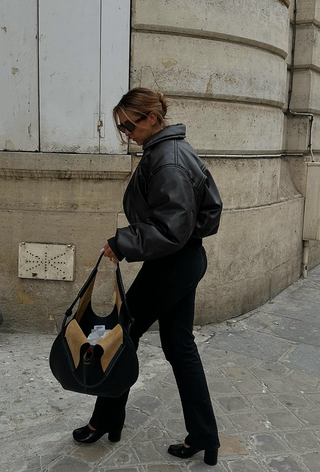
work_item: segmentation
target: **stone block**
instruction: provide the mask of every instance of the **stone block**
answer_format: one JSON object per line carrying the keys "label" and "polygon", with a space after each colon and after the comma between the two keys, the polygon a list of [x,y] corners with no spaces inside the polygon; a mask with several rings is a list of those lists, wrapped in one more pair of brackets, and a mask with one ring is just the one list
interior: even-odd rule
{"label": "stone block", "polygon": [[[309,142],[309,135],[310,129],[309,120],[308,116],[293,116],[291,115],[286,117],[287,123],[287,148],[288,152],[304,152],[308,157],[309,162],[311,158],[308,148]],[[320,148],[320,115],[314,115],[312,130],[312,145],[315,157],[315,160],[319,160],[316,158]],[[302,174],[300,177],[304,183],[305,177],[302,172]]]}
{"label": "stone block", "polygon": [[[311,23],[320,24],[320,7],[319,0],[297,0],[297,23],[300,24],[307,23]],[[293,0],[291,3],[292,5],[291,9],[293,9]]]}
{"label": "stone block", "polygon": [[[159,3],[155,0],[135,0],[133,4],[133,28],[168,32],[174,34],[176,33],[209,37],[215,37],[237,41],[246,42],[250,44],[272,50],[285,57],[287,50],[288,20],[289,20],[288,3],[279,1],[267,2],[258,0],[253,3],[242,0],[235,3],[231,0],[220,2],[213,2],[209,0],[171,0]],[[246,21],[249,15],[252,21]]]}
{"label": "stone block", "polygon": [[308,468],[311,472],[318,472],[319,468],[320,453],[318,452],[313,452],[311,453],[303,454],[302,459],[304,463]]}
{"label": "stone block", "polygon": [[277,398],[289,408],[289,409],[294,410],[298,408],[310,408],[311,406],[307,401],[302,395],[296,395],[289,394],[285,395],[276,395]]}
{"label": "stone block", "polygon": [[153,89],[158,89],[169,95],[175,95],[251,102],[271,104],[282,107],[285,101],[285,90],[287,74],[287,68],[283,58],[263,50],[254,48],[241,44],[200,38],[136,32],[132,37],[133,58],[131,73],[131,86],[141,86]]}
{"label": "stone block", "polygon": [[[284,339],[287,339],[291,341],[314,345],[320,347],[320,341],[319,336],[320,328],[319,323],[312,323],[297,319],[281,317],[282,316],[276,316],[272,314],[261,313],[256,315],[254,320],[250,324],[250,328],[258,331],[276,335]],[[248,327],[248,322],[244,326]]]}
{"label": "stone block", "polygon": [[262,410],[280,409],[282,406],[279,401],[278,401],[272,396],[266,393],[258,395],[257,394],[253,395],[250,396],[250,401],[252,401],[259,411]]}
{"label": "stone block", "polygon": [[228,436],[222,436],[218,439],[220,439],[221,447],[219,450],[219,454],[223,456],[242,455],[247,455],[248,453],[247,449],[246,448],[237,438]]}
{"label": "stone block", "polygon": [[0,153],[0,209],[14,209],[38,211],[44,210],[77,212],[88,211],[95,212],[99,211],[118,212],[122,211],[122,198],[124,190],[124,179],[128,177],[131,171],[131,162],[129,156],[105,156],[46,154],[35,154],[13,153],[9,157],[7,153]]}
{"label": "stone block", "polygon": [[294,79],[293,94],[291,104],[291,109],[298,112],[302,112],[319,113],[320,109],[320,73],[316,71],[310,69],[306,70],[301,70],[297,69],[295,72]]}
{"label": "stone block", "polygon": [[270,425],[265,418],[265,417],[257,413],[243,413],[237,414],[229,415],[230,420],[234,423],[237,428],[243,432],[263,432],[267,431],[270,427]]}
{"label": "stone block", "polygon": [[237,392],[236,388],[232,385],[232,383],[225,380],[212,380],[211,375],[207,375],[207,380],[210,392],[213,394],[220,394],[224,393],[225,394],[229,394],[231,393],[236,394]]}
{"label": "stone block", "polygon": [[303,117],[299,116],[287,115],[286,118],[286,131],[287,129],[286,138],[286,148],[288,152],[307,153],[308,149],[309,141],[309,131],[310,127],[309,123],[309,119],[307,116]]}
{"label": "stone block", "polygon": [[299,300],[296,298],[286,298],[286,300],[277,300],[271,303],[267,303],[260,308],[259,310],[264,313],[273,313],[283,318],[284,317],[297,320],[302,320],[307,323],[320,323],[319,316],[319,310],[318,305],[315,304],[306,300]]}
{"label": "stone block", "polygon": [[[294,198],[300,196],[300,194],[294,183],[293,178],[289,164],[286,160],[274,158],[271,159],[263,158],[246,159],[239,157],[225,159],[223,158],[203,158],[203,160],[213,176],[219,189],[225,210],[260,206],[272,204],[285,198]],[[231,173],[233,177],[230,179]]]}
{"label": "stone block", "polygon": [[320,375],[320,349],[317,347],[301,344],[296,347],[292,352],[284,357],[281,361],[286,363],[287,366],[294,369],[303,370],[311,374]]}
{"label": "stone block", "polygon": [[236,366],[234,367],[230,367],[225,369],[224,372],[226,376],[230,379],[242,380],[245,379],[251,379],[252,377],[251,373],[245,368],[240,366]]}
{"label": "stone block", "polygon": [[235,387],[244,395],[255,393],[259,393],[263,391],[264,389],[264,385],[254,380],[239,380],[234,382]]}
{"label": "stone block", "polygon": [[320,425],[320,411],[319,409],[315,409],[309,410],[301,409],[303,410],[297,410],[295,413],[299,420],[309,427],[314,427],[314,426],[318,428]]}
{"label": "stone block", "polygon": [[249,403],[242,397],[237,396],[233,395],[233,396],[218,397],[217,400],[218,403],[222,408],[225,412],[230,413],[246,410],[249,410],[253,407],[250,407]]}
{"label": "stone block", "polygon": [[134,449],[141,463],[142,462],[147,462],[162,461],[164,456],[166,453],[166,449],[163,447],[161,452],[158,451],[159,443],[163,444],[168,443],[168,440],[164,440],[160,441],[158,439],[158,444],[151,441],[145,441],[140,443],[134,442]]}
{"label": "stone block", "polygon": [[225,435],[233,435],[238,433],[238,430],[230,420],[227,415],[219,414],[219,408],[217,409],[214,405],[214,410],[217,415],[216,418],[218,429],[220,436],[222,432]]}
{"label": "stone block", "polygon": [[320,294],[317,286],[315,285],[313,286],[301,286],[299,287],[290,294],[290,298],[296,299],[300,301],[304,300],[305,301],[313,303],[319,303],[320,301]]}
{"label": "stone block", "polygon": [[146,468],[146,472],[181,472],[182,470],[180,466],[179,465],[169,464],[164,464],[158,465],[160,464],[157,464],[153,465],[147,465]]}
{"label": "stone block", "polygon": [[[2,303],[1,310],[5,319],[6,326],[39,331],[54,331],[57,323],[59,327],[65,311],[70,305],[93,268],[99,256],[101,248],[105,242],[115,231],[115,219],[112,213],[83,213],[80,218],[76,212],[55,211],[39,211],[35,212],[17,210],[3,211],[1,213],[1,243],[0,260],[1,274],[0,279]],[[18,278],[18,248],[21,241],[30,242],[41,242],[57,244],[75,244],[76,264],[75,282],[34,280]],[[95,308],[103,315],[108,314],[113,302],[114,278],[114,268],[112,264],[103,259],[96,282],[93,297]]]}
{"label": "stone block", "polygon": [[240,459],[242,460],[229,461],[228,463],[228,467],[230,471],[231,472],[264,472],[264,468],[263,470],[259,464],[255,461],[251,459]]}
{"label": "stone block", "polygon": [[[205,323],[210,312],[210,319],[220,319],[220,320],[244,313],[255,308],[277,294],[300,276],[301,238],[303,207],[303,199],[295,199],[290,202],[247,210],[224,211],[220,229],[217,235],[204,241],[208,259],[208,271],[198,287],[197,306],[198,322]],[[208,297],[209,292],[212,296]]]}
{"label": "stone block", "polygon": [[295,458],[286,455],[286,456],[277,457],[271,458],[265,461],[266,464],[270,472],[288,472],[286,471],[295,472],[304,472],[300,465],[298,463]]}
{"label": "stone block", "polygon": [[315,437],[311,431],[301,430],[300,431],[284,433],[284,437],[285,441],[290,445],[291,449],[301,452],[306,452],[311,449],[318,449],[319,445],[318,439]]}
{"label": "stone block", "polygon": [[283,392],[281,393],[286,392],[290,393],[293,392],[298,394],[299,392],[297,388],[292,385],[289,381],[281,379],[266,379],[264,382],[269,392]]}
{"label": "stone block", "polygon": [[270,455],[279,454],[284,452],[289,449],[280,438],[275,434],[257,434],[250,436],[249,441],[250,445],[250,449],[251,449],[256,453],[260,455]]}
{"label": "stone block", "polygon": [[254,357],[260,359],[274,361],[281,357],[292,345],[287,341],[283,340],[259,333],[254,333],[249,336],[244,332],[228,332],[226,333],[220,333],[216,335],[213,341],[215,347],[228,351],[251,354]]}
{"label": "stone block", "polygon": [[284,118],[282,110],[272,107],[240,103],[207,101],[202,100],[181,98],[182,99],[171,98],[170,117],[173,123],[182,122],[187,125],[187,139],[194,148],[201,154],[219,153],[224,154],[230,153],[234,154],[249,153],[278,153],[283,147],[283,126]]}
{"label": "stone block", "polygon": [[302,424],[294,415],[289,412],[285,411],[281,412],[278,411],[274,412],[266,412],[266,416],[272,427],[279,431],[284,430],[297,429],[301,429],[303,425]]}
{"label": "stone block", "polygon": [[318,27],[314,25],[302,25],[297,28],[296,42],[295,63],[295,67],[300,68],[306,68],[310,67],[319,70],[320,64],[320,31]]}

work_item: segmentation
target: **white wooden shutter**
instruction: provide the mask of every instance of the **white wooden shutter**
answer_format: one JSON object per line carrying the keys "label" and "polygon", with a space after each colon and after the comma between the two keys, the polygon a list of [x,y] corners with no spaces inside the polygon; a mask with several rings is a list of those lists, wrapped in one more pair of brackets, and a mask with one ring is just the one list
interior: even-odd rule
{"label": "white wooden shutter", "polygon": [[41,151],[49,152],[69,152],[92,153],[99,152],[99,138],[95,131],[99,110],[100,29],[100,0],[40,0],[39,21],[40,36],[39,55],[40,91],[40,141]]}
{"label": "white wooden shutter", "polygon": [[15,150],[34,151],[38,150],[38,69],[37,46],[37,0],[1,0],[0,11],[0,150]]}
{"label": "white wooden shutter", "polygon": [[112,110],[118,102],[123,94],[128,91],[129,83],[129,61],[130,29],[130,0],[104,0],[102,4],[101,19],[101,106],[102,121],[104,125],[101,131],[100,148],[100,153],[127,153],[127,147],[120,144],[112,119]]}

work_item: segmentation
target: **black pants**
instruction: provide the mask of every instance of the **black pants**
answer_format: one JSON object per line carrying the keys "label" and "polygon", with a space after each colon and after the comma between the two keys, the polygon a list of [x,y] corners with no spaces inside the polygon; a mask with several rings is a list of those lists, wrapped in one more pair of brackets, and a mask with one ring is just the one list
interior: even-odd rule
{"label": "black pants", "polygon": [[[172,255],[144,263],[127,294],[127,300],[130,311],[135,321],[132,327],[131,335],[134,345],[138,348],[139,339],[157,319],[158,320],[162,347],[166,358],[171,364],[179,391],[188,435],[185,440],[189,446],[204,449],[214,449],[219,447],[218,433],[204,372],[192,331],[193,331],[195,292],[198,283],[205,273],[207,264],[205,251],[200,241],[196,242],[188,242],[186,246]],[[98,397],[90,423],[95,429],[108,431],[122,428],[125,417],[125,407],[129,391],[118,398]]]}

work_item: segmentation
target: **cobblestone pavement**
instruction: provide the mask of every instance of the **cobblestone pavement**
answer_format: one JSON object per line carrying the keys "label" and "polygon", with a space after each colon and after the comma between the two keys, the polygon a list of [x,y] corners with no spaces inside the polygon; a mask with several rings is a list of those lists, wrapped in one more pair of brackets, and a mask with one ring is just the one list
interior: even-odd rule
{"label": "cobblestone pavement", "polygon": [[0,330],[0,403],[1,430],[0,435],[0,472],[180,472],[260,472],[264,471],[283,472],[320,471],[320,266],[309,273],[308,280],[298,281],[269,303],[250,313],[231,321],[195,328],[195,333],[205,368],[219,428],[222,446],[217,467],[205,466],[201,451],[190,460],[183,461],[167,454],[168,444],[183,441],[185,432],[179,398],[169,364],[164,359],[157,332],[151,331],[144,336],[139,351],[141,374],[131,393],[122,441],[114,444],[104,437],[93,445],[79,445],[72,440],[72,429],[87,424],[95,398],[64,391],[54,379],[48,367],[48,354],[55,335],[18,333]]}

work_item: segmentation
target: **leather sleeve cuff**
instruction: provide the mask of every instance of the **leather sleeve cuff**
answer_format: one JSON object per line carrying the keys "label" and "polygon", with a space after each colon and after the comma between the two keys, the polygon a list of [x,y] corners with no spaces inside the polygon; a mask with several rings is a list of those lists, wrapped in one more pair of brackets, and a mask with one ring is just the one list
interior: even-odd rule
{"label": "leather sleeve cuff", "polygon": [[119,261],[123,260],[124,258],[124,256],[119,249],[116,242],[116,238],[115,237],[111,237],[113,238],[108,239],[108,243],[114,253]]}

